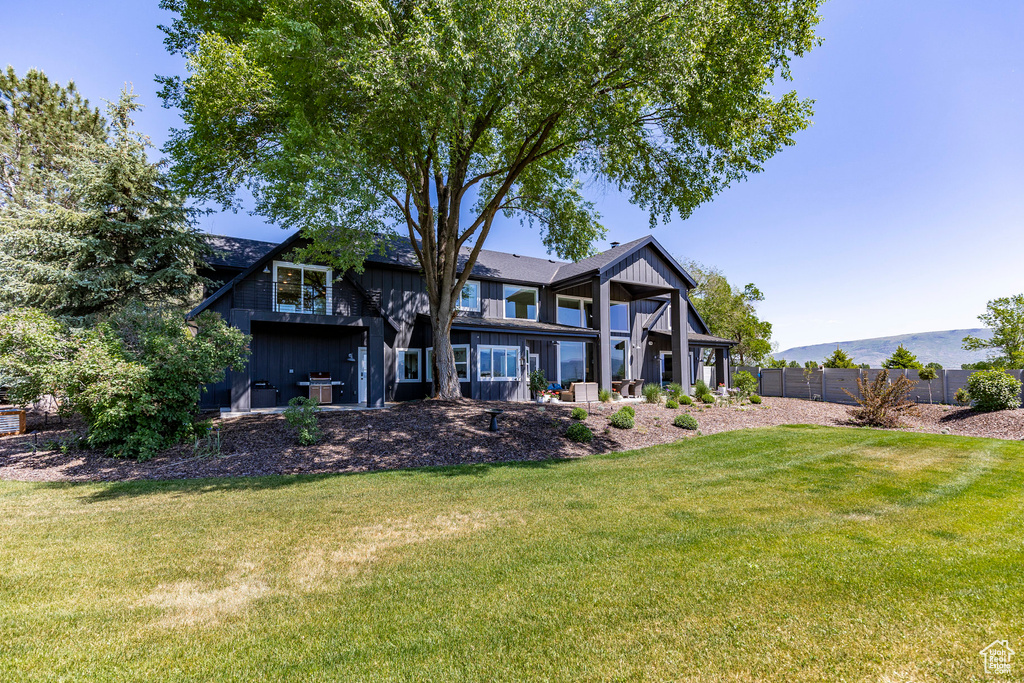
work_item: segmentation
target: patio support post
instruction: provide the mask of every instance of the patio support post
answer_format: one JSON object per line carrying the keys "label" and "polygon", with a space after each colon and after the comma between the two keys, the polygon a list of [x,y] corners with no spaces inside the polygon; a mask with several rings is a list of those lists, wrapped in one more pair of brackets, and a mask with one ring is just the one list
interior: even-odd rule
{"label": "patio support post", "polygon": [[[251,408],[250,395],[250,379],[252,358],[251,352],[247,357],[244,368],[239,371],[230,370],[231,398],[231,412],[250,412]],[[229,315],[229,322],[231,326],[236,328],[248,336],[251,332],[251,311],[247,309],[241,309],[231,308]]]}
{"label": "patio support post", "polygon": [[673,358],[672,369],[672,382],[678,383],[686,390],[689,386],[691,381],[689,377],[690,371],[689,364],[687,334],[687,310],[689,303],[682,295],[681,290],[675,289],[670,292],[670,309],[671,345]]}
{"label": "patio support post", "polygon": [[383,323],[383,318],[373,318],[370,322],[368,334],[367,363],[367,407],[384,408],[385,400],[384,392],[385,380],[385,361]]}
{"label": "patio support post", "polygon": [[611,390],[610,326],[610,282],[598,276],[592,279],[592,294],[594,313],[594,324],[599,334],[595,351],[596,357],[597,381],[601,389]]}
{"label": "patio support post", "polygon": [[723,348],[715,348],[715,362],[716,390],[718,384],[724,384],[727,388],[729,385],[729,376],[727,362],[727,350]]}

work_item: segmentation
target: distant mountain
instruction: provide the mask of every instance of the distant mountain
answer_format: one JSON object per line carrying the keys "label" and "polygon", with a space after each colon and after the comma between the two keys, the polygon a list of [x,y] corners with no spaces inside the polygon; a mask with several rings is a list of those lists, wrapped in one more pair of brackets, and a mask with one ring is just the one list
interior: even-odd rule
{"label": "distant mountain", "polygon": [[971,335],[987,338],[991,337],[991,330],[985,328],[938,331],[827,343],[792,348],[772,354],[777,358],[783,358],[789,361],[794,360],[803,363],[809,360],[820,362],[833,352],[838,345],[858,363],[866,363],[878,368],[900,344],[916,355],[921,363],[937,362],[947,369],[959,369],[961,364],[985,360],[986,351],[965,351],[961,347],[963,337]]}

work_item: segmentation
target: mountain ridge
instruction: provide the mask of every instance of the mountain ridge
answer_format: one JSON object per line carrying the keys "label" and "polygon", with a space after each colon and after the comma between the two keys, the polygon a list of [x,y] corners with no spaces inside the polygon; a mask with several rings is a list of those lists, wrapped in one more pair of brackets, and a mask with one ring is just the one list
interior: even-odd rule
{"label": "mountain ridge", "polygon": [[820,363],[838,347],[843,349],[857,363],[868,363],[872,367],[879,367],[900,344],[916,355],[921,363],[937,362],[947,369],[958,369],[963,364],[984,360],[987,354],[984,350],[968,351],[961,348],[962,337],[971,335],[987,338],[991,337],[992,331],[987,328],[969,328],[915,333],[834,342],[794,347],[774,353],[773,357],[801,363],[812,360]]}

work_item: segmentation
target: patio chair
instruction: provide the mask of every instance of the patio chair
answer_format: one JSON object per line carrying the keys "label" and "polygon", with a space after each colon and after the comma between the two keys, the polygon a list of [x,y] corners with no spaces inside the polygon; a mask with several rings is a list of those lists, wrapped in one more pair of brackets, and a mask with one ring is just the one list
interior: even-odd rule
{"label": "patio chair", "polygon": [[643,396],[642,390],[644,385],[644,380],[640,379],[631,381],[630,391],[630,395],[635,398],[639,398]]}

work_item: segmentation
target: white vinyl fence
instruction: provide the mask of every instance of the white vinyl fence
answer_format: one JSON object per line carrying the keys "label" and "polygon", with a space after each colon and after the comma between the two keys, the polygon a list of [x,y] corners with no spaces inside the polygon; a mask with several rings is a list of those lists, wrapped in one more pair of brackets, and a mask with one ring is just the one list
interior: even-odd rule
{"label": "white vinyl fence", "polygon": [[[730,367],[731,376],[740,371],[746,371],[760,378],[760,396],[784,397],[852,404],[854,400],[843,390],[847,390],[855,396],[860,396],[856,381],[863,372],[869,382],[875,378],[881,369],[847,369],[825,368],[809,371],[799,368],[761,368],[749,366]],[[919,403],[955,403],[954,396],[959,388],[966,386],[968,378],[975,370],[937,370],[936,379],[926,382],[919,379],[917,370],[889,369],[889,378],[894,379],[902,373],[917,383],[909,397]],[[1022,379],[1022,370],[1005,371],[1017,379]]]}

